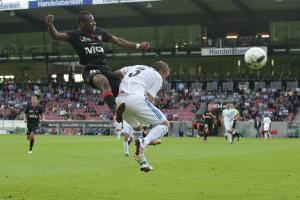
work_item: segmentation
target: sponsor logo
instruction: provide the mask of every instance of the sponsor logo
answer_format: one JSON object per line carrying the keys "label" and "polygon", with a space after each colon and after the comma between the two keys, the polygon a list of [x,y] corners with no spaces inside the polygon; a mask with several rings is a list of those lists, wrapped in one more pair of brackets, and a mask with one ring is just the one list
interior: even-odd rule
{"label": "sponsor logo", "polygon": [[93,4],[107,4],[122,3],[126,3],[139,2],[143,2],[148,1],[146,2],[151,1],[160,1],[158,0],[93,0]]}
{"label": "sponsor logo", "polygon": [[82,5],[88,5],[92,4],[92,0],[39,0],[37,1],[30,1],[29,4],[29,8],[49,7],[65,6]]}
{"label": "sponsor logo", "polygon": [[[204,56],[225,56],[240,55],[244,55],[247,50],[252,47],[239,47],[235,48],[202,48],[201,51],[201,55]],[[259,48],[262,48],[267,54],[267,47],[265,46],[261,47]]]}
{"label": "sponsor logo", "polygon": [[92,42],[92,39],[90,37],[80,36],[80,41],[83,42]]}
{"label": "sponsor logo", "polygon": [[5,3],[5,2],[0,1],[0,10],[10,10],[21,9],[21,5],[19,1],[9,2]]}
{"label": "sponsor logo", "polygon": [[102,47],[98,46],[99,47],[92,46],[90,47],[86,47],[84,48],[87,55],[88,54],[103,53],[104,53],[104,49]]}
{"label": "sponsor logo", "polygon": [[101,72],[98,70],[91,70],[89,71],[90,75],[93,75],[99,73]]}

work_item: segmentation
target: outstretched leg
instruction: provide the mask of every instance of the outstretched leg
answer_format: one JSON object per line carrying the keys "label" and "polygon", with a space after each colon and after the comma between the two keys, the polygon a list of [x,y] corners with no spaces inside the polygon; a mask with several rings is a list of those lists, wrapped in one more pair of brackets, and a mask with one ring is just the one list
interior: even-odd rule
{"label": "outstretched leg", "polygon": [[105,102],[109,107],[114,114],[116,110],[116,105],[115,98],[114,98],[110,84],[108,80],[104,75],[100,74],[97,74],[93,76],[92,81],[92,85],[96,88],[100,90],[102,90],[102,96]]}

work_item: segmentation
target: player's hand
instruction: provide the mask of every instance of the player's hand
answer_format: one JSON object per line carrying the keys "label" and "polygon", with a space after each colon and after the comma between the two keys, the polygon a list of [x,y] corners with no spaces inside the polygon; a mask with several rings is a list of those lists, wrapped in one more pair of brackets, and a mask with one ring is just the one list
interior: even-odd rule
{"label": "player's hand", "polygon": [[49,25],[53,24],[54,20],[54,16],[50,14],[49,14],[45,17],[45,21],[47,25]]}
{"label": "player's hand", "polygon": [[141,42],[140,45],[140,49],[148,49],[150,46],[151,45],[147,42]]}

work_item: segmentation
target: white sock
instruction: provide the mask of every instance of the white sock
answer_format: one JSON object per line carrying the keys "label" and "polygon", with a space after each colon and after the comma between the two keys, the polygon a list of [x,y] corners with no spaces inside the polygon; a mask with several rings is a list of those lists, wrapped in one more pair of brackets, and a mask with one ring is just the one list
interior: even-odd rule
{"label": "white sock", "polygon": [[144,132],[140,131],[134,131],[133,134],[135,137],[136,138],[138,138],[143,135],[141,134]]}
{"label": "white sock", "polygon": [[148,135],[144,138],[143,146],[145,147],[151,143],[153,141],[157,139],[158,139],[164,135],[168,132],[168,127],[165,125],[158,125],[151,129],[151,130]]}
{"label": "white sock", "polygon": [[118,131],[117,134],[117,139],[119,140],[121,135],[121,131]]}
{"label": "white sock", "polygon": [[144,153],[143,152],[140,156],[140,165],[142,162],[146,162],[147,164],[147,160]]}
{"label": "white sock", "polygon": [[128,140],[124,141],[124,148],[125,154],[128,154],[129,153],[128,148],[128,141],[126,141]]}
{"label": "white sock", "polygon": [[231,143],[232,141],[232,135],[230,134],[228,134],[228,142]]}

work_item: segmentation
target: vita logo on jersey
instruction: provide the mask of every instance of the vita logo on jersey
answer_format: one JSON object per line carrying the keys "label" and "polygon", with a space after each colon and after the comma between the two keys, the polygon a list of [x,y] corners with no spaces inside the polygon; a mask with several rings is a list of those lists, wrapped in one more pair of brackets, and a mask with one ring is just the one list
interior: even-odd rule
{"label": "vita logo on jersey", "polygon": [[[91,45],[95,45],[100,44],[98,43],[102,41],[102,36],[100,35],[96,36],[93,37],[92,35],[92,37],[80,36],[80,41],[84,43],[90,43]],[[102,46],[92,46],[88,47],[83,48],[85,49],[85,53],[88,54],[104,53],[104,48],[103,50]]]}
{"label": "vita logo on jersey", "polygon": [[103,53],[104,53],[104,49],[100,46],[93,46],[89,47],[85,47],[84,50],[85,48],[85,53],[88,54]]}

